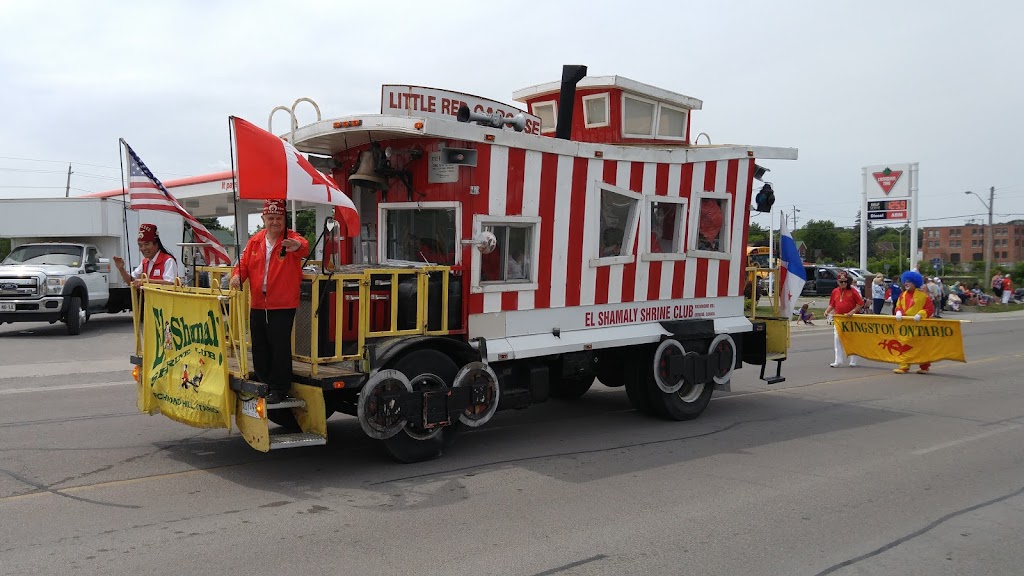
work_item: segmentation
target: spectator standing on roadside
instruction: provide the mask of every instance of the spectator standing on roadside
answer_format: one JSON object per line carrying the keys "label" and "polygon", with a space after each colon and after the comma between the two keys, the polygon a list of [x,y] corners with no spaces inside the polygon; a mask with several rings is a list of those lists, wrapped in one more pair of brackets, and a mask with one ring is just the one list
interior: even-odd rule
{"label": "spectator standing on roadside", "polygon": [[881,314],[885,301],[885,288],[883,274],[877,273],[874,278],[871,288],[874,314]]}
{"label": "spectator standing on roadside", "polygon": [[892,279],[889,289],[890,293],[890,297],[892,305],[892,314],[895,314],[896,309],[896,305],[901,294],[902,290],[900,285],[899,276]]}
{"label": "spectator standing on roadside", "polygon": [[231,277],[230,286],[236,290],[248,279],[250,288],[250,326],[253,362],[257,377],[270,388],[265,400],[269,404],[278,403],[286,397],[292,382],[292,356],[291,339],[295,313],[300,301],[301,271],[302,260],[309,254],[308,241],[298,233],[285,227],[285,200],[267,200],[264,204],[262,219],[265,227],[250,238]]}
{"label": "spectator standing on roadside", "polygon": [[1002,296],[1002,284],[1003,276],[998,268],[997,268],[990,282],[993,292],[998,299]]}
{"label": "spectator standing on roadside", "polygon": [[1012,281],[1010,274],[1009,273],[1003,276],[1001,285],[1002,293],[1002,304],[1009,304],[1010,299],[1014,292],[1013,288]]}
{"label": "spectator standing on roadside", "polygon": [[933,302],[933,306],[935,309],[934,318],[941,318],[940,310],[941,290],[935,280],[935,278],[928,278],[925,287],[926,292]]}
{"label": "spectator standing on roadside", "polygon": [[[852,286],[848,274],[844,271],[840,271],[837,277],[838,287],[833,290],[825,314],[827,316],[834,313],[852,317],[858,309],[862,307],[864,301],[859,291]],[[833,322],[835,360],[829,365],[834,368],[842,367],[846,363],[847,357],[838,334],[838,330]],[[856,357],[851,355],[849,359],[849,366],[853,367],[857,366]]]}

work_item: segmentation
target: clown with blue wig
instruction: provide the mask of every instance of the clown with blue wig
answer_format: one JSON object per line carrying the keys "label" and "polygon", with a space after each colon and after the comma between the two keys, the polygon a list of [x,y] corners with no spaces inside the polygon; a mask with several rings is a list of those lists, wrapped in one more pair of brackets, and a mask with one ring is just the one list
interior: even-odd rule
{"label": "clown with blue wig", "polygon": [[[916,322],[924,318],[934,317],[935,312],[934,303],[928,293],[920,288],[925,283],[922,275],[915,271],[911,270],[904,272],[901,276],[904,290],[894,304],[896,320],[901,321],[904,316],[910,316]],[[900,364],[893,372],[899,374],[906,374],[909,370],[910,364]],[[931,363],[922,363],[917,371],[920,374],[927,374],[930,369]]]}

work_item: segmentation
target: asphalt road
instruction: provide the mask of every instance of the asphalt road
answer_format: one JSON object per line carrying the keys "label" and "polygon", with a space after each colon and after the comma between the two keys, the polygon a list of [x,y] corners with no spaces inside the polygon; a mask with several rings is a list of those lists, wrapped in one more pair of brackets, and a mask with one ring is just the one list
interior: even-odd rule
{"label": "asphalt road", "polygon": [[597,574],[848,575],[1020,574],[1024,559],[1024,399],[1021,393],[1024,313],[976,314],[965,328],[968,364],[940,362],[930,375],[894,375],[885,364],[830,370],[832,334],[827,326],[795,326],[786,382],[767,388],[750,366],[736,374],[732,393],[719,394],[696,422],[663,422],[632,411],[622,390],[598,386],[577,402],[551,402],[523,411],[501,412],[487,427],[468,433],[440,460],[416,465],[396,465],[345,416],[331,418],[329,445],[261,454],[250,449],[237,434],[191,429],[162,417],[137,414],[128,358],[131,328],[128,316],[95,317],[79,337],[66,336],[62,325],[3,325],[0,333],[0,575],[288,574],[589,575]]}

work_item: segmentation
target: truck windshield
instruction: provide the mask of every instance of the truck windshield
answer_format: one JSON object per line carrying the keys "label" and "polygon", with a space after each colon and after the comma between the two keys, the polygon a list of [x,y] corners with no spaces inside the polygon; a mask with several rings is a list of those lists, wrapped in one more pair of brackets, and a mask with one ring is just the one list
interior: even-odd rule
{"label": "truck windshield", "polygon": [[82,260],[82,247],[77,245],[53,244],[29,245],[16,247],[4,260],[3,264],[60,265],[78,267]]}

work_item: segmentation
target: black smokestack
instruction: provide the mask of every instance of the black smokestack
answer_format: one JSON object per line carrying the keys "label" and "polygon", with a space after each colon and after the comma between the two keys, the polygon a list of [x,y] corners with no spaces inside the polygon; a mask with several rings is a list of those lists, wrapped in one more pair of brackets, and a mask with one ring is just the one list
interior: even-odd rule
{"label": "black smokestack", "polygon": [[587,75],[587,67],[582,65],[564,65],[562,74],[556,131],[555,138],[570,140],[574,106],[576,84]]}

